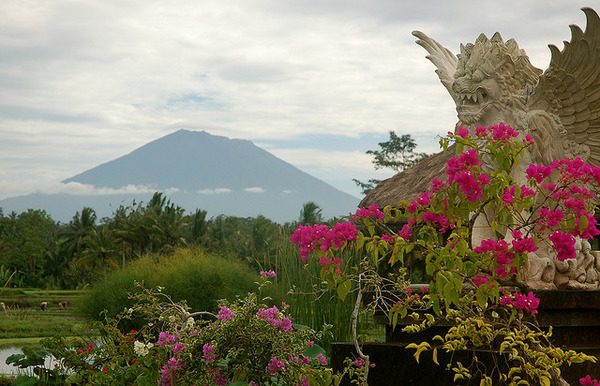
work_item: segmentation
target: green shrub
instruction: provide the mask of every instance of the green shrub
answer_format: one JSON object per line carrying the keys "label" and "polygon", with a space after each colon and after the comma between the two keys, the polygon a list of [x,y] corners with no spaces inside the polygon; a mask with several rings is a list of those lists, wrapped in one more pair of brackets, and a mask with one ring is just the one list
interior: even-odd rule
{"label": "green shrub", "polygon": [[216,311],[219,299],[234,300],[236,295],[242,295],[254,289],[258,274],[252,272],[250,268],[238,261],[212,254],[207,254],[200,249],[181,248],[168,255],[147,255],[132,263],[125,269],[111,272],[94,285],[92,289],[86,293],[82,300],[82,309],[85,314],[99,320],[103,319],[101,313],[106,310],[108,316],[115,316],[125,308],[132,307],[133,301],[128,298],[128,294],[138,291],[134,282],[142,282],[148,287],[162,286],[171,295],[174,301],[180,301],[185,300],[193,311]]}

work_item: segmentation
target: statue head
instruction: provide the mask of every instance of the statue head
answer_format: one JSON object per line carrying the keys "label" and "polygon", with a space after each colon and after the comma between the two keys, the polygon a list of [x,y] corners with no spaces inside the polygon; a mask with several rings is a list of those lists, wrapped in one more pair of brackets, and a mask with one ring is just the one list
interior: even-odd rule
{"label": "statue head", "polygon": [[497,119],[498,113],[510,103],[520,99],[524,100],[526,96],[522,92],[535,85],[542,71],[532,66],[524,51],[520,49],[515,41],[511,39],[505,43],[499,33],[495,33],[490,40],[482,33],[473,44],[461,45],[461,48],[452,85],[452,91],[455,97],[458,116],[462,123],[468,125],[486,126],[492,124],[496,124],[502,120]]}

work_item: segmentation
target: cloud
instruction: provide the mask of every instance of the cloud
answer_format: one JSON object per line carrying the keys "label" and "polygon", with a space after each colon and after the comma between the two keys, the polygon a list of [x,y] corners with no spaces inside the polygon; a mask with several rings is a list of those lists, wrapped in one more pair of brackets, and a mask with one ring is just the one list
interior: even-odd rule
{"label": "cloud", "polygon": [[244,188],[243,191],[251,193],[265,193],[266,191],[266,190],[260,187],[247,187],[249,188]]}
{"label": "cloud", "polygon": [[[547,43],[559,45],[570,36],[568,24],[585,25],[585,18],[576,2],[519,1],[485,2],[472,0],[415,2],[388,0],[302,0],[235,0],[224,2],[154,1],[132,0],[78,1],[0,0],[0,90],[0,180],[12,186],[0,188],[0,194],[24,194],[118,157],[179,128],[207,129],[211,134],[257,141],[276,139],[285,141],[322,136],[364,138],[369,134],[384,135],[390,130],[411,132],[421,145],[452,129],[456,121],[454,105],[410,31],[420,29],[456,53],[460,43],[472,42],[481,33],[501,32],[505,40],[513,36],[535,64],[544,70],[550,56]],[[279,150],[287,161],[339,187],[342,181],[374,175],[369,159],[348,160],[357,154],[332,142],[301,145],[293,152]],[[330,156],[313,151],[318,148],[327,149]]]}
{"label": "cloud", "polygon": [[225,194],[230,193],[233,191],[231,189],[227,188],[217,188],[213,189],[207,189],[197,190],[196,193],[201,194],[210,195],[221,194]]}
{"label": "cloud", "polygon": [[[51,194],[55,194],[64,193],[74,195],[106,195],[129,194],[139,194],[154,193],[157,189],[151,186],[137,185],[128,185],[117,189],[104,187],[102,188],[98,188],[91,185],[74,182],[70,182],[66,183],[59,183],[43,187],[38,193]],[[165,191],[167,194],[179,191],[179,189],[171,188]]]}

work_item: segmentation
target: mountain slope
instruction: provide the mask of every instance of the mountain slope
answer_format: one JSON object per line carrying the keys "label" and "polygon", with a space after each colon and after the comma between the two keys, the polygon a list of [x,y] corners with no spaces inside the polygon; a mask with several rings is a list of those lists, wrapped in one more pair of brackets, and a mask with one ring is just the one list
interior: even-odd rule
{"label": "mountain slope", "polygon": [[[359,199],[340,191],[256,146],[252,142],[212,135],[205,132],[180,130],[149,143],[124,156],[98,166],[63,181],[63,183],[75,182],[101,188],[119,189],[129,185],[145,186],[153,190],[166,192],[172,201],[189,211],[199,208],[207,211],[211,216],[221,214],[245,217],[263,215],[275,221],[283,222],[297,219],[302,205],[309,201],[315,201],[323,210],[323,216],[329,217],[346,215],[356,209]],[[86,196],[72,196],[68,194],[45,195],[39,194],[6,199],[0,202],[6,213],[12,210],[19,211],[29,208],[45,208],[55,219],[66,221],[62,216],[70,210],[71,216],[84,205],[94,208],[100,217],[109,216],[119,204],[130,205],[134,199],[147,201],[151,193],[145,194],[121,194]],[[60,218],[53,216],[61,212]]]}

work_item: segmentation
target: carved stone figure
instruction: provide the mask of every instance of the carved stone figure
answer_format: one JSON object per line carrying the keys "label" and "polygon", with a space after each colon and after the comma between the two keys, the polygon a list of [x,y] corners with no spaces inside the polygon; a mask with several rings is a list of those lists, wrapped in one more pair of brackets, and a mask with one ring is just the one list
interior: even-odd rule
{"label": "carved stone figure", "polygon": [[[543,72],[531,65],[528,57],[513,39],[504,42],[499,33],[494,34],[490,40],[482,33],[473,44],[461,45],[458,56],[418,30],[412,34],[420,39],[416,42],[428,51],[428,58],[437,68],[436,72],[456,104],[458,119],[457,127],[462,126],[471,130],[479,126],[496,125],[501,122],[512,126],[524,135],[530,134],[536,143],[527,153],[513,177],[518,184],[525,183],[523,170],[531,163],[551,163],[554,159],[579,157],[585,161],[600,166],[600,20],[597,13],[589,8],[583,8],[588,23],[585,32],[575,25],[570,26],[572,37],[561,52],[556,46],[550,45],[551,59],[548,69]],[[572,261],[560,262],[552,255],[551,248],[543,248],[529,256],[529,264],[526,270],[526,281],[530,287],[539,289],[564,288],[597,289],[599,285],[600,254],[590,250],[588,241],[577,240],[578,258]],[[485,229],[478,229],[479,239],[485,238]]]}

